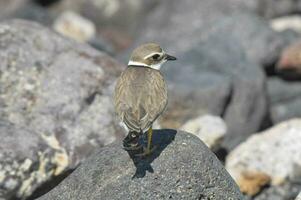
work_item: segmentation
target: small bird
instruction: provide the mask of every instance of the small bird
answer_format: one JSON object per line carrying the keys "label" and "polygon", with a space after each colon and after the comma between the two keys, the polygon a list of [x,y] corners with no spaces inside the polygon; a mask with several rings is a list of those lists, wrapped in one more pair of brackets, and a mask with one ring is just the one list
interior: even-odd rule
{"label": "small bird", "polygon": [[121,121],[121,124],[127,129],[128,133],[127,137],[123,141],[123,145],[126,150],[135,150],[140,148],[138,141],[139,137],[147,131],[147,147],[143,148],[144,152],[138,155],[145,156],[151,154],[154,149],[152,146],[152,125],[156,119],[160,116],[165,109],[168,100],[167,95],[167,87],[163,76],[160,70],[161,66],[167,61],[176,60],[176,58],[164,52],[158,44],[152,43],[147,43],[136,48],[132,53],[127,67],[118,79],[116,84],[114,98],[115,109],[117,114]]}

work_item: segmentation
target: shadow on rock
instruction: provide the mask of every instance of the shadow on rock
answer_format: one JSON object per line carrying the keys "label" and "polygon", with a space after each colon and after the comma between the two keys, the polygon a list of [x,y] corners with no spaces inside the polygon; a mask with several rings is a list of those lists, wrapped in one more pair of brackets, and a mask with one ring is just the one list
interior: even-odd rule
{"label": "shadow on rock", "polygon": [[[152,144],[155,148],[154,152],[150,155],[146,157],[141,157],[136,155],[142,152],[136,151],[127,151],[133,162],[136,168],[136,171],[132,178],[142,178],[146,175],[146,171],[147,171],[153,174],[154,170],[151,165],[151,164],[156,158],[160,156],[161,152],[175,139],[175,135],[177,134],[177,131],[172,129],[162,129],[153,131]],[[146,134],[144,134],[141,138],[140,143],[144,146],[146,146]]]}

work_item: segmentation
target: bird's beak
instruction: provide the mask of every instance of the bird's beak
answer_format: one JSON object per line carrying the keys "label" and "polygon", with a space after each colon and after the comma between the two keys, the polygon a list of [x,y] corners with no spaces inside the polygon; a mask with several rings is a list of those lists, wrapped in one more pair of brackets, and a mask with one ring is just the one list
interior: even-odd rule
{"label": "bird's beak", "polygon": [[170,61],[177,60],[177,58],[168,54],[166,54],[166,60]]}

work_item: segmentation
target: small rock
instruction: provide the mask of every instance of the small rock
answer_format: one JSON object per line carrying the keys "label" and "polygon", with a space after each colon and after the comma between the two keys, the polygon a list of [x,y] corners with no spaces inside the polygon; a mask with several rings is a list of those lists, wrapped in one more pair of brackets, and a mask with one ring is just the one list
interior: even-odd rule
{"label": "small rock", "polygon": [[123,150],[120,143],[116,143],[103,148],[94,154],[89,158],[57,187],[38,200],[67,200],[71,199],[75,200],[88,199],[122,199],[126,200],[135,199],[198,199],[203,200],[207,199],[216,200],[244,200],[237,186],[230,176],[212,152],[196,136],[183,132],[168,129],[170,130],[158,130],[154,131],[154,143],[157,147],[151,156],[143,159],[129,154]]}
{"label": "small rock", "polygon": [[180,129],[185,131],[193,133],[205,143],[209,148],[213,149],[217,149],[225,135],[227,131],[227,128],[225,122],[220,117],[208,115],[204,115],[206,116],[201,116],[195,119],[190,120],[183,125]]}
{"label": "small rock", "polygon": [[76,40],[80,42],[85,42],[95,37],[96,32],[96,28],[94,24],[94,23],[87,19],[74,12],[70,11],[66,11],[60,15],[55,21],[53,25],[54,30],[67,37],[69,37]]}
{"label": "small rock", "polygon": [[298,78],[300,78],[301,74],[301,59],[300,55],[301,47],[301,41],[299,40],[290,45],[284,49],[277,64],[277,70],[283,73],[283,74],[286,78],[290,78],[293,79],[297,77]]}
{"label": "small rock", "polygon": [[275,31],[279,31],[280,32],[286,30],[293,30],[299,33],[301,33],[301,17],[298,15],[292,15],[290,16],[285,16],[278,18],[273,19],[270,21],[270,25]]}
{"label": "small rock", "polygon": [[252,136],[245,142],[236,147],[228,156],[226,162],[226,168],[242,189],[248,194],[253,195],[260,191],[260,188],[271,181],[271,185],[279,185],[291,181],[300,177],[301,159],[301,119],[294,119],[283,123],[282,123],[264,132]]}

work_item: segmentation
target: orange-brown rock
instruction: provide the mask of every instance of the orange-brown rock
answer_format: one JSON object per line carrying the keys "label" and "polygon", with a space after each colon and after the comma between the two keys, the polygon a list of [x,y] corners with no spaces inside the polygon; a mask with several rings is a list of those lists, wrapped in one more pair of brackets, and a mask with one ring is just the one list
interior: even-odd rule
{"label": "orange-brown rock", "polygon": [[260,172],[253,172],[249,171],[249,172],[242,173],[240,178],[239,178],[237,182],[240,188],[241,192],[242,192],[251,196],[253,196],[260,192],[262,188],[270,183],[271,179],[267,174]]}

